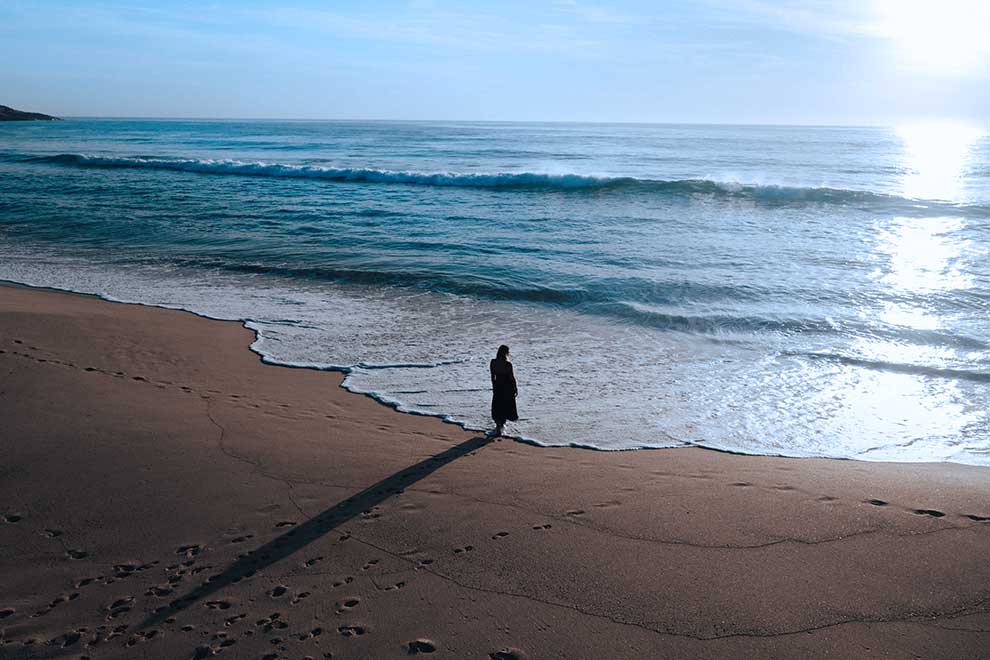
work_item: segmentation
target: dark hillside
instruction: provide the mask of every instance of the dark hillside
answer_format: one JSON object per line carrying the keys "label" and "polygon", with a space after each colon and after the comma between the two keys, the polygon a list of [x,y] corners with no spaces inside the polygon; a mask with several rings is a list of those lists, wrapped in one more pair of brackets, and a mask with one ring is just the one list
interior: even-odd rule
{"label": "dark hillside", "polygon": [[40,113],[28,112],[17,110],[7,106],[0,105],[0,121],[20,121],[43,120],[47,121],[58,120],[59,118]]}

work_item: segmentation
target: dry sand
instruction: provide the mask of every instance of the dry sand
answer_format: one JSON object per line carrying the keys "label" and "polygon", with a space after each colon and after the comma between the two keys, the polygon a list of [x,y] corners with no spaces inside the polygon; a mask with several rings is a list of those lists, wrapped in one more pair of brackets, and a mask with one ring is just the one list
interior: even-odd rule
{"label": "dry sand", "polygon": [[990,469],[947,464],[892,464],[738,456],[696,449],[608,453],[574,449],[541,449],[509,441],[493,442],[430,418],[403,415],[340,388],[341,375],[263,365],[247,348],[253,334],[239,325],[177,312],[23,288],[0,287],[0,658],[315,658],[402,658],[411,655],[455,659],[630,658],[989,658],[990,650]]}

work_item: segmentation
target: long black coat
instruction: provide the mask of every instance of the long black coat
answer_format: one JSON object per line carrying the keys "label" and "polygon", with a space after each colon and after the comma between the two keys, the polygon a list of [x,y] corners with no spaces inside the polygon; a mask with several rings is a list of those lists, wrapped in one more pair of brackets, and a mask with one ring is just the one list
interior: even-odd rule
{"label": "long black coat", "polygon": [[501,425],[506,421],[514,421],[518,420],[516,401],[517,388],[511,363],[506,361],[496,369],[496,360],[492,360],[490,366],[493,379],[492,418],[496,424]]}

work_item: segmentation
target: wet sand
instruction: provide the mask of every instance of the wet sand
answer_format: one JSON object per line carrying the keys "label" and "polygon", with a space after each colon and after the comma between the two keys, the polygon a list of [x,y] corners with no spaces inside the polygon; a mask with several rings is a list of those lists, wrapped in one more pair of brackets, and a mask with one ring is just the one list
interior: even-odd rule
{"label": "wet sand", "polygon": [[207,320],[182,312],[104,302],[90,297],[1,286],[0,308],[0,658],[392,658],[414,655],[455,659],[630,658],[987,658],[990,651],[990,469],[950,464],[897,464],[739,456],[692,448],[611,453],[494,442],[430,418],[404,415],[340,388],[340,374],[265,365],[247,348],[254,335],[239,324]]}

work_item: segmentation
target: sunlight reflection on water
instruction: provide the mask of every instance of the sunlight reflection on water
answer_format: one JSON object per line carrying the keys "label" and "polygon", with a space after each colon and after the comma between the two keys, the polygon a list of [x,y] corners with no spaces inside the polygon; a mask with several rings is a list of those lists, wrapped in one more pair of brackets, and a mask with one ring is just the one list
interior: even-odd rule
{"label": "sunlight reflection on water", "polygon": [[903,144],[904,154],[902,187],[904,196],[915,199],[932,199],[956,201],[964,201],[967,195],[964,184],[964,176],[971,161],[977,142],[987,134],[983,129],[965,124],[941,122],[932,123],[928,122],[902,126],[895,130]]}
{"label": "sunlight reflection on water", "polygon": [[[855,356],[878,368],[841,370],[822,394],[842,401],[842,416],[857,423],[862,438],[883,434],[883,429],[899,428],[901,440],[895,444],[869,448],[864,453],[876,455],[909,447],[920,455],[951,451],[948,439],[962,435],[985,418],[985,412],[965,405],[966,398],[957,380],[938,376],[938,369],[950,369],[968,356],[958,355],[956,349],[932,343],[923,345],[882,337],[856,339],[849,345]],[[926,331],[953,330],[955,318],[935,300],[975,286],[970,262],[973,252],[966,234],[969,225],[964,217],[896,217],[877,219],[864,247],[874,267],[871,276],[882,294],[878,307],[863,305],[860,317],[877,324]],[[902,185],[905,197],[959,201],[966,199],[964,182],[977,141],[986,133],[981,130],[959,124],[922,124],[897,129],[904,146]]]}

